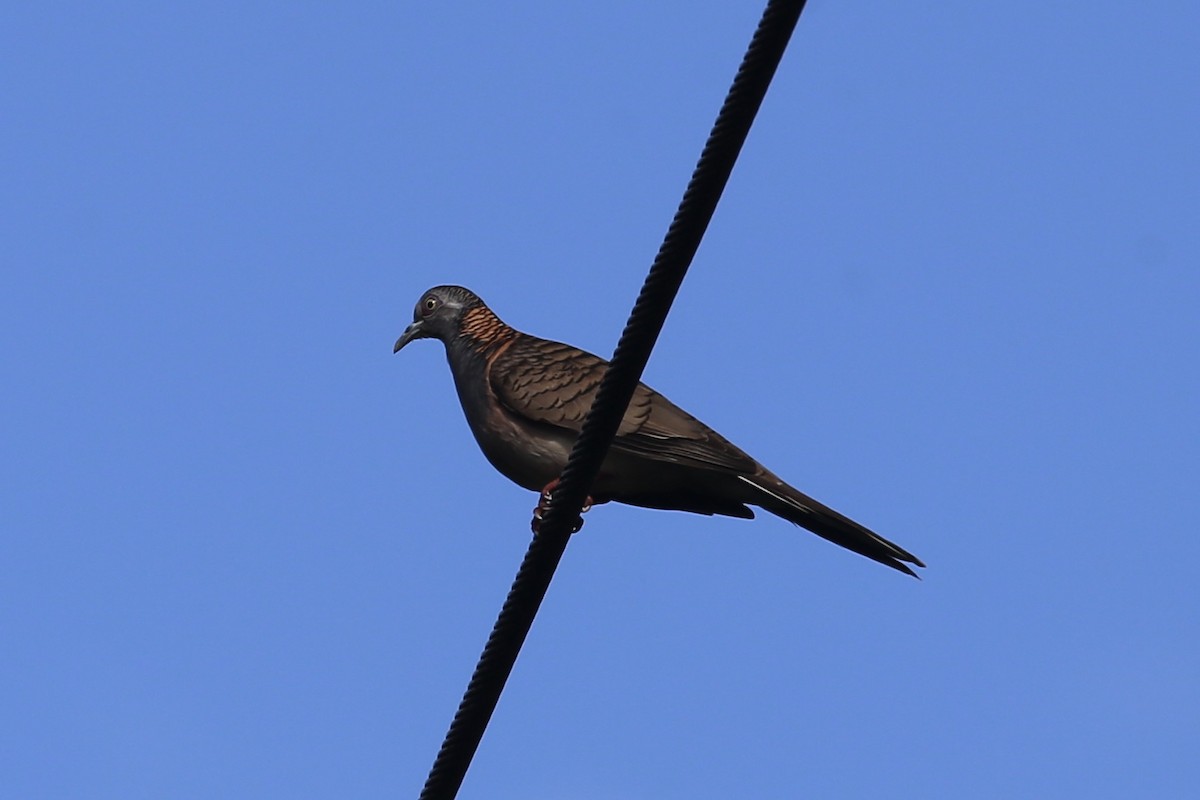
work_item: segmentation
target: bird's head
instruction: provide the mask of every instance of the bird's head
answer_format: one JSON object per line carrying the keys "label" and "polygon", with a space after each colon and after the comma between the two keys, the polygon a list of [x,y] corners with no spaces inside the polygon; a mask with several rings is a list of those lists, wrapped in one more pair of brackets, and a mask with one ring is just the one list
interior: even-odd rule
{"label": "bird's head", "polygon": [[448,343],[459,331],[462,318],[465,312],[474,307],[483,305],[482,300],[471,291],[462,287],[446,285],[432,288],[423,293],[415,307],[412,322],[395,343],[393,352],[397,352],[412,340],[423,338],[435,338]]}

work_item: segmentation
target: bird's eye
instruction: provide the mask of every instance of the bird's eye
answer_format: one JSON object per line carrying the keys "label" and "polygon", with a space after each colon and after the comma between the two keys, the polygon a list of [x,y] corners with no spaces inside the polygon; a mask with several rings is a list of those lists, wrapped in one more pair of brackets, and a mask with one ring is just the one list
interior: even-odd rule
{"label": "bird's eye", "polygon": [[438,303],[437,299],[431,296],[424,299],[421,304],[421,309],[425,314],[429,314],[437,308]]}

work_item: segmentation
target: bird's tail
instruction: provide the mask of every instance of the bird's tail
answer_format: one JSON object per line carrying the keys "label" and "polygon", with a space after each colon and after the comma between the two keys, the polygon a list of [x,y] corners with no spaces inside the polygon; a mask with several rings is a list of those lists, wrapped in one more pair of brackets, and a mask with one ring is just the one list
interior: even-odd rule
{"label": "bird's tail", "polygon": [[907,564],[926,567],[917,557],[845,516],[800,492],[767,471],[762,474],[739,476],[742,481],[755,489],[758,496],[747,501],[802,527],[834,543],[914,577],[919,577]]}

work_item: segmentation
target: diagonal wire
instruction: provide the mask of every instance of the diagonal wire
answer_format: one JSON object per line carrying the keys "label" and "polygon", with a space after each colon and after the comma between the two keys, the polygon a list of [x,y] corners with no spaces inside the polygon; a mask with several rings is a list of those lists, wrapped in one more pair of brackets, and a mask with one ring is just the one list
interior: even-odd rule
{"label": "diagonal wire", "polygon": [[526,554],[421,793],[421,800],[439,800],[456,796],[569,539],[583,503],[610,446],[680,286],[698,248],[806,1],[772,0],[767,5],[704,148],[680,204],[639,295],[565,467],[545,517]]}

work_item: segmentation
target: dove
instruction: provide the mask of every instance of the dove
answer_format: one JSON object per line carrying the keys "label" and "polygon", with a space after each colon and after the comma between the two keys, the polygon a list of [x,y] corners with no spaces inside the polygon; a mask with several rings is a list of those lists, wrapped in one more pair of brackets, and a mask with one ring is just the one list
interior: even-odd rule
{"label": "dove", "polygon": [[[394,344],[394,354],[416,339],[432,338],[442,341],[466,421],[486,459],[502,474],[520,486],[540,494],[534,530],[569,455],[607,366],[607,361],[573,346],[532,336],[506,325],[474,292],[460,286],[444,285],[427,290],[416,303],[412,321]],[[915,577],[910,566],[925,567],[916,556],[791,486],[712,429],[646,385],[639,383],[590,492],[589,505],[613,501],[635,506],[750,519],[755,516],[751,506],[761,508],[842,547]]]}

